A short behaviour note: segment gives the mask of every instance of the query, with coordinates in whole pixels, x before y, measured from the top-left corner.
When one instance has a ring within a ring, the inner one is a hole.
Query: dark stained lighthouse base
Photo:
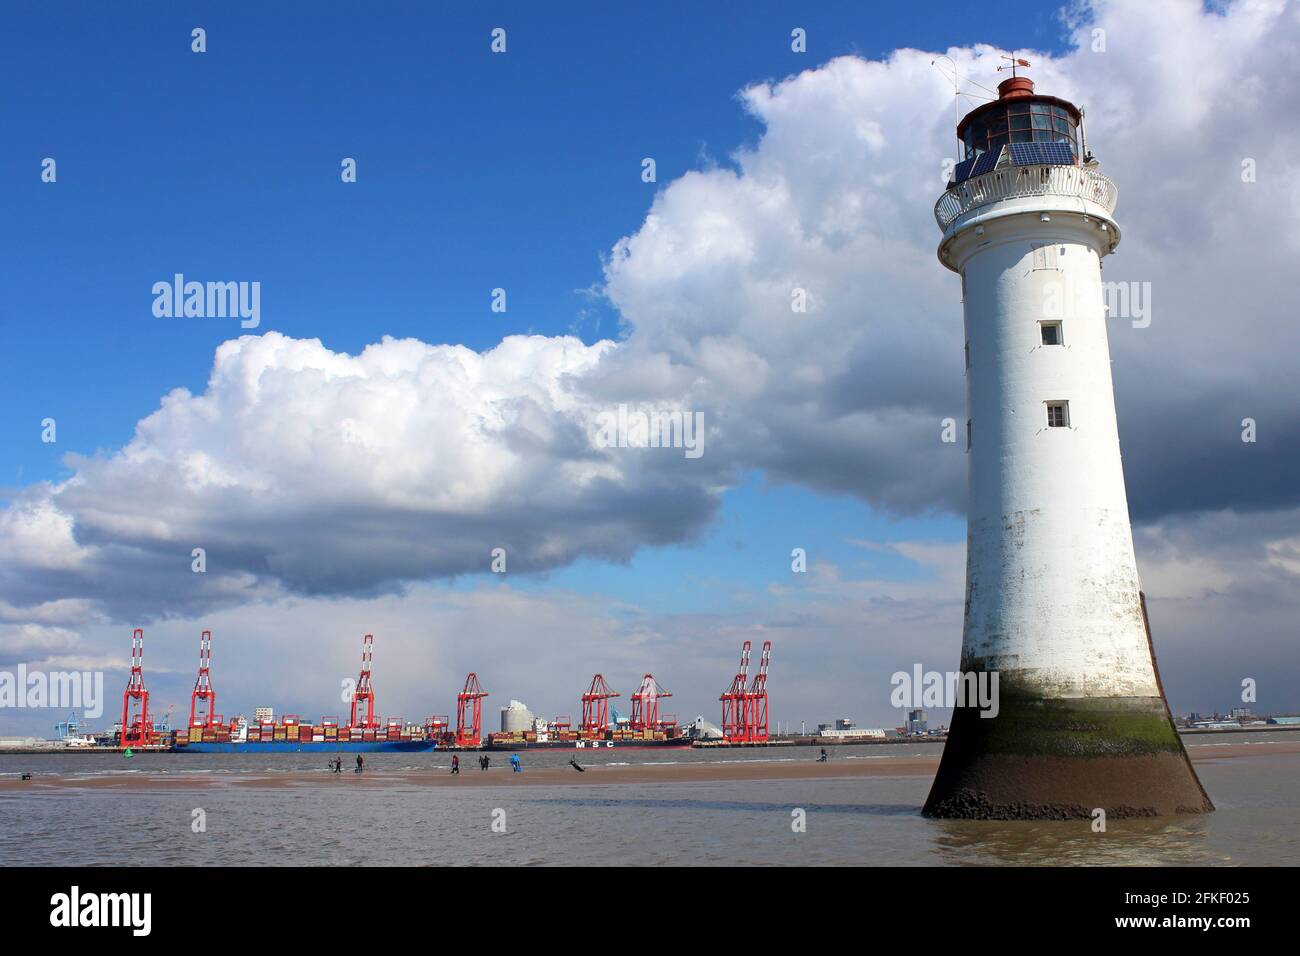
[[[1097,807],[1105,810],[1108,819],[1211,812],[1214,808],[1196,776],[1162,698],[1041,699],[1002,692],[998,717],[984,719],[976,708],[956,708],[942,761],[922,813],[931,817],[1004,820],[1089,819]]]

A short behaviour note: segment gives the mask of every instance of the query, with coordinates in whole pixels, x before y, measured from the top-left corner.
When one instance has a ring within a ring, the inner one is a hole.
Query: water
[[[211,774],[217,784],[173,789],[106,789],[0,790],[0,865],[105,864],[203,865],[658,864],[965,865],[969,864],[1292,865],[1300,861],[1300,754],[1250,753],[1251,745],[1278,740],[1276,735],[1238,735],[1228,743],[1241,757],[1197,762],[1197,770],[1219,811],[1205,816],[1109,823],[1106,834],[1093,833],[1089,823],[1009,823],[926,820],[918,812],[930,784],[930,775],[839,779],[543,786],[427,787],[403,779],[410,771],[449,766],[449,755],[365,755],[370,780],[365,787],[344,786],[324,773],[324,755],[246,755],[36,756],[0,755],[0,777],[11,779],[19,770],[92,778],[158,775],[169,783]],[[585,765],[813,760],[814,749],[737,751],[621,751],[580,755]],[[838,748],[831,760],[844,763],[940,752],[940,744]],[[244,786],[249,773],[268,776],[301,770],[321,772],[319,782],[273,788]],[[566,765],[571,751],[524,752],[525,768]],[[792,810],[806,810],[807,832],[792,832]],[[206,812],[206,833],[191,831],[194,809]],[[475,754],[461,755],[465,777],[478,774]],[[493,833],[492,822],[503,811],[506,833]]]

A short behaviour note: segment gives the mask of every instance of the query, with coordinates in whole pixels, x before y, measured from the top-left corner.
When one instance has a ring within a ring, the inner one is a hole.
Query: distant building
[[[724,736],[720,728],[706,720],[702,715],[698,717],[684,726],[683,731],[685,735],[694,739],[719,740]]]
[[[522,702],[512,699],[507,706],[501,708],[501,730],[504,733],[525,732],[533,729],[535,717]]]
[[[924,710],[920,709],[913,709],[908,711],[906,726],[906,733],[909,735],[925,735],[928,731],[928,725]]]
[[[857,738],[878,738],[883,739],[886,735],[884,729],[850,727],[846,728],[832,727],[826,724],[820,724],[818,736],[826,738],[846,739]]]

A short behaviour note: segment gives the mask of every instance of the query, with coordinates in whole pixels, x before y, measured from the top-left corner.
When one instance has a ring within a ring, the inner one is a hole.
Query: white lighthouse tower
[[[1122,469],[1101,280],[1101,259],[1117,247],[1116,188],[1084,150],[1079,109],[1062,99],[1036,94],[1031,79],[1014,75],[999,85],[999,98],[965,115],[957,129],[965,155],[934,211],[943,234],[938,259],[962,277],[967,388],[969,476],[967,582],[961,670],[998,673],[999,709],[991,719],[972,707],[959,707],[925,811],[928,815],[997,818],[1084,817],[1100,807],[1113,817],[1213,810],[1193,771],[1170,717],[1155,665],[1136,565]]]

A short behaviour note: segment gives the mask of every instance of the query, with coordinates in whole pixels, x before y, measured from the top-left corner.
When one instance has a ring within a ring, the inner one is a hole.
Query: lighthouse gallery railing
[[[945,230],[953,221],[974,208],[1008,199],[1052,194],[1089,200],[1103,206],[1108,214],[1113,212],[1117,198],[1117,187],[1107,176],[1087,167],[1073,166],[1035,165],[998,169],[966,181],[947,190],[935,204],[934,215],[939,227]]]

